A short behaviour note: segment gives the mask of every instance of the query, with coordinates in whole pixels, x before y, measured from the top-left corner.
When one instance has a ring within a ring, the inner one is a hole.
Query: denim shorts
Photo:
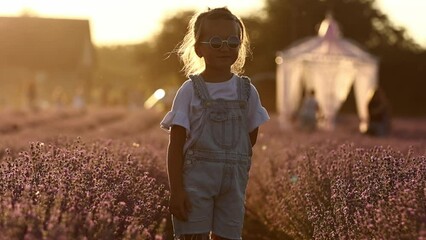
[[[244,205],[245,199],[245,193],[250,165],[250,159],[236,160],[226,160],[195,157],[188,154],[185,160],[183,170],[184,187],[191,202],[192,208],[188,215],[188,221],[184,222],[173,217],[174,232],[176,236],[184,234],[196,234],[213,232],[216,235],[230,239],[241,239],[241,235],[244,219],[244,215],[245,209]]]

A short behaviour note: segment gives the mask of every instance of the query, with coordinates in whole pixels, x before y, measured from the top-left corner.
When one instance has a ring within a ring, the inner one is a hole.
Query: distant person
[[[84,96],[84,89],[81,87],[76,89],[76,92],[73,98],[73,102],[72,104],[74,109],[78,110],[79,111],[84,111],[86,107],[86,104]]]
[[[55,87],[52,93],[52,99],[54,106],[56,109],[57,110],[63,110],[63,108],[65,108],[67,104],[67,96],[65,91],[62,86],[59,86]]]
[[[317,101],[315,97],[315,91],[311,89],[305,97],[300,110],[299,115],[299,121],[301,130],[311,132],[316,130],[317,128],[317,119],[319,108],[318,102]]]
[[[368,127],[366,133],[370,135],[377,136],[385,136],[389,134],[391,129],[391,121],[390,106],[386,97],[382,89],[378,88],[374,93],[368,105],[368,110],[369,116]]]
[[[28,106],[31,111],[36,111],[38,110],[37,97],[37,83],[35,79],[33,78],[31,78],[28,83],[26,91],[26,98]]]
[[[175,239],[219,239],[241,239],[244,217],[244,206],[248,175],[251,164],[252,148],[256,141],[259,126],[269,119],[268,113],[261,104],[257,90],[247,77],[240,76],[249,50],[249,44],[246,30],[241,20],[225,7],[211,9],[193,16],[185,37],[177,52],[183,61],[185,74],[190,77],[178,90],[173,101],[172,107],[161,122],[161,127],[170,131],[167,160],[168,164],[168,174],[171,194],[170,201],[170,210],[172,214]]]

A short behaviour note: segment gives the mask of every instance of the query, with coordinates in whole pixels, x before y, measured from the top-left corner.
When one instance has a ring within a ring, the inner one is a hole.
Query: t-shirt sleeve
[[[270,119],[270,118],[266,109],[262,106],[258,92],[254,85],[251,84],[251,90],[248,102],[248,126],[249,132],[253,131],[255,129]]]
[[[178,125],[184,127],[188,132],[190,127],[189,114],[190,105],[191,101],[193,88],[189,81],[187,81],[179,88],[174,98],[171,110],[167,113],[161,122],[160,125],[161,128],[169,132],[170,132],[172,125]]]

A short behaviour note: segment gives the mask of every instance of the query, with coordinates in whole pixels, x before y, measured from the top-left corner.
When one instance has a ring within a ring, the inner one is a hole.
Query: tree
[[[190,11],[184,11],[178,13],[170,18],[166,18],[163,22],[161,30],[148,41],[140,45],[138,49],[138,62],[141,66],[147,85],[152,89],[168,87],[180,85],[185,79],[184,74],[180,71],[182,67],[177,56],[175,51],[177,46],[181,41],[185,35],[188,23],[194,12]]]
[[[359,44],[368,51],[377,56],[380,61],[379,81],[390,100],[395,114],[411,115],[426,114],[426,109],[420,110],[409,102],[418,101],[426,102],[426,97],[421,90],[426,88],[426,82],[421,78],[426,76],[424,63],[426,62],[426,51],[416,44],[403,28],[394,26],[387,16],[375,7],[375,0],[265,0],[265,6],[261,13],[243,19],[247,27],[252,43],[253,59],[248,59],[246,66],[246,74],[251,76],[262,73],[274,73],[276,68],[275,60],[276,52],[285,48],[304,38],[316,35],[319,25],[329,11],[340,25],[343,35]],[[186,78],[180,71],[182,66],[174,52],[175,47],[183,38],[190,18],[194,11],[184,11],[164,20],[162,29],[148,41],[138,45],[138,60],[147,87],[154,89],[160,87],[180,85]],[[397,87],[404,81],[403,87]],[[394,73],[397,66],[398,72]]]
[[[107,104],[112,101],[118,104],[122,104],[127,101],[125,96],[130,89],[140,88],[141,76],[142,76],[140,67],[137,66],[135,53],[136,45],[117,45],[119,46],[99,47],[96,49],[97,57],[97,69],[96,69],[93,81],[93,90],[92,97],[94,101],[103,104]],[[106,98],[101,100],[100,98]]]
[[[276,51],[289,47],[293,43],[306,37],[312,36],[316,35],[319,25],[327,13],[331,12],[339,24],[344,35],[348,38],[352,39],[374,53],[380,54],[396,47],[408,51],[419,51],[420,47],[410,37],[405,34],[405,30],[400,28],[395,28],[388,19],[387,16],[374,7],[374,0],[266,0],[265,9],[265,18],[259,18],[256,20],[262,22],[261,27],[256,30],[261,37],[257,39],[253,43],[255,57],[260,59],[259,64],[269,63],[265,70],[271,70],[275,69],[275,65],[274,61]],[[264,58],[269,59],[266,62]]]
[[[340,26],[344,36],[355,41],[368,51],[377,56],[380,61],[379,81],[390,99],[395,114],[408,115],[426,114],[426,110],[421,110],[409,103],[420,100],[425,102],[426,98],[420,89],[426,89],[426,83],[420,79],[426,75],[424,64],[426,60],[426,52],[408,36],[403,28],[395,27],[389,20],[387,16],[375,7],[374,0],[266,0],[263,17],[254,17],[248,21],[248,28],[255,28],[256,36],[252,42],[254,59],[246,65],[251,75],[261,72],[275,72],[276,66],[274,62],[276,51],[287,48],[292,44],[306,37],[316,35],[319,25],[327,13],[331,12]],[[397,66],[398,73],[394,74]]]

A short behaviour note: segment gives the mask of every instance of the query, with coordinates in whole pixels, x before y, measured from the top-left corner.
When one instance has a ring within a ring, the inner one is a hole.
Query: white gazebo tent
[[[277,110],[279,114],[281,126],[286,129],[291,128],[291,118],[297,113],[304,89],[314,90],[324,120],[322,127],[329,130],[333,129],[336,115],[342,104],[346,99],[352,86],[354,87],[355,100],[361,128],[365,125],[368,118],[368,103],[378,83],[378,62],[376,58],[363,50],[354,43],[342,37],[338,25],[329,14],[321,24],[317,36],[309,38],[295,44],[289,48],[278,52],[276,60],[277,64],[276,80],[277,100]]]

